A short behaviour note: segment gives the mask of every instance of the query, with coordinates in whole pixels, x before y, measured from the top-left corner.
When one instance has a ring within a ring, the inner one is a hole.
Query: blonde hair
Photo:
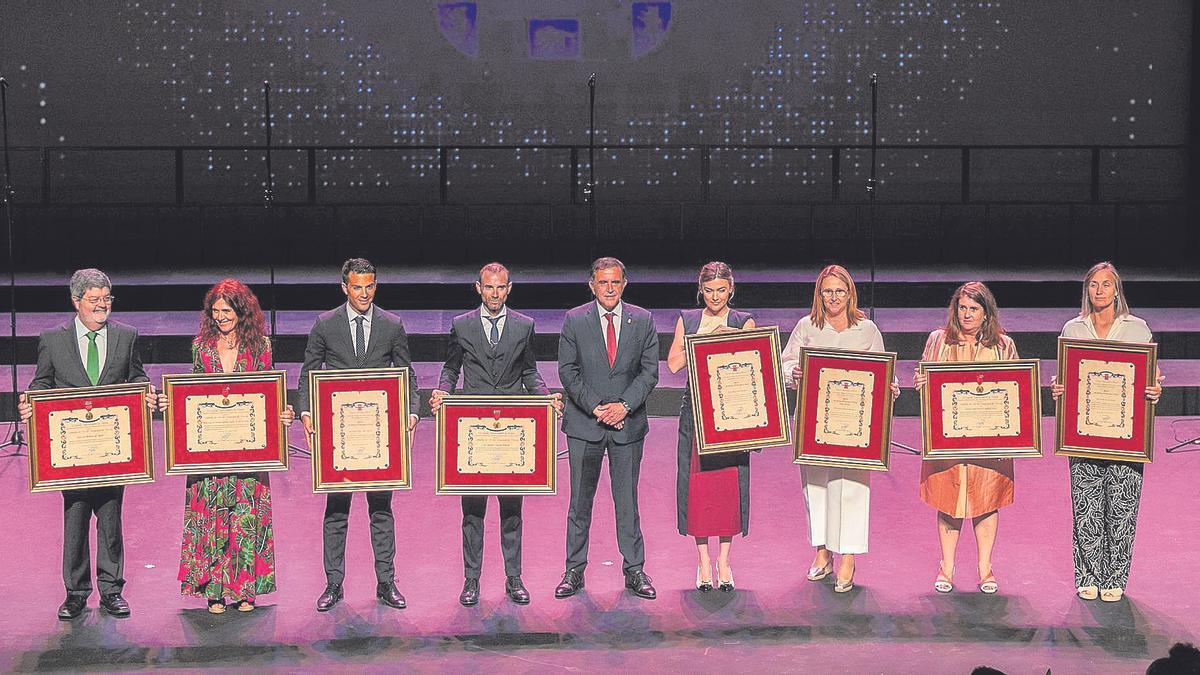
[[[1108,270],[1113,277],[1115,282],[1114,314],[1119,317],[1129,315],[1128,303],[1124,295],[1121,277],[1111,262],[1101,261],[1092,266],[1084,276],[1083,283],[1080,317],[1085,317],[1095,311],[1090,298],[1089,285],[1094,276],[1101,271]]]
[[[826,314],[821,292],[821,287],[825,278],[833,276],[841,280],[847,287],[847,314],[848,326],[854,326],[866,316],[857,306],[858,298],[855,284],[847,269],[834,263],[823,268],[816,278],[814,291],[812,308],[809,315],[811,323],[818,329],[822,329],[826,322]]]

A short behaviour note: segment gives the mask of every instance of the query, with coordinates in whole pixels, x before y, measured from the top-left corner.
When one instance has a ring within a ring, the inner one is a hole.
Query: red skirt
[[[687,535],[695,537],[732,537],[742,532],[739,478],[738,467],[732,466],[710,471],[701,471],[696,445],[693,440],[688,485],[687,514]]]

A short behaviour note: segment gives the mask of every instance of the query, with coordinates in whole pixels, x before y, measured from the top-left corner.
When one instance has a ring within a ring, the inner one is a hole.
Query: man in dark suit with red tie
[[[431,408],[436,411],[447,394],[490,395],[545,395],[550,393],[538,371],[532,342],[535,333],[533,319],[506,306],[506,301],[512,286],[508,268],[494,261],[481,268],[475,287],[483,302],[479,308],[455,317],[452,324],[448,355],[440,376],[438,389],[431,393]],[[462,538],[465,582],[459,600],[463,606],[475,606],[479,599],[479,581],[482,563],[484,522],[488,501],[487,495],[462,496]],[[521,579],[522,496],[498,496],[501,543],[505,564],[506,579],[505,592],[516,604],[527,604],[531,599]],[[461,372],[463,387],[457,388]],[[562,403],[558,400],[555,407],[561,411]]]
[[[648,430],[645,401],[658,382],[659,342],[650,312],[621,300],[627,281],[623,262],[606,256],[592,263],[589,287],[596,300],[571,310],[565,316],[560,337],[558,358],[560,379],[567,396],[564,429],[567,436],[571,479],[571,496],[568,516],[566,570],[554,593],[559,599],[571,596],[583,589],[593,502],[604,456],[608,453],[611,485],[616,514],[618,545],[624,560],[625,586],[641,598],[652,599],[657,595],[650,579],[643,570],[645,555],[638,508],[637,492],[644,437]]]

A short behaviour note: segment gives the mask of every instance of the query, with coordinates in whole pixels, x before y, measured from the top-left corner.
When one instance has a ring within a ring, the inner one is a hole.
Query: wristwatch
[[[628,403],[623,400],[617,400],[624,408],[627,416],[631,414],[632,410]]]

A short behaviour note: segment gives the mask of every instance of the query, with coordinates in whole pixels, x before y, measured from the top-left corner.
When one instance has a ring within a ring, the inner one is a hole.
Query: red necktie
[[[617,351],[617,338],[613,321],[614,313],[610,312],[604,314],[608,321],[607,330],[607,355],[610,368],[614,365]]]

